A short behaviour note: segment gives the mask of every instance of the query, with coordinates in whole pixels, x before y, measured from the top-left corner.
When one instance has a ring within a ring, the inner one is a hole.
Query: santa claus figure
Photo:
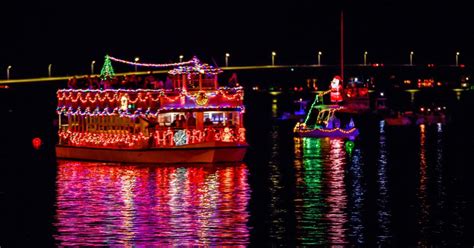
[[[342,95],[342,80],[340,76],[335,76],[331,82],[330,89],[331,87],[330,98],[331,102],[336,102],[334,103],[340,102],[343,100]]]

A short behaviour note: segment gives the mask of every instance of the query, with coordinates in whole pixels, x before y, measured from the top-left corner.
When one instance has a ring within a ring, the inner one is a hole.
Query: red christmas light
[[[40,148],[42,144],[42,140],[38,137],[36,137],[32,139],[32,143],[33,147],[35,150],[39,150],[39,148]]]

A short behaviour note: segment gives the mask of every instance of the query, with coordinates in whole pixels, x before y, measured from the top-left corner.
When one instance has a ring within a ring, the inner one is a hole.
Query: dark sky
[[[106,53],[129,60],[138,55],[143,61],[156,62],[168,62],[183,54],[187,57],[197,55],[208,62],[223,65],[225,52],[230,52],[230,64],[268,64],[271,60],[271,50],[277,51],[277,63],[315,63],[317,50],[323,51],[322,63],[336,64],[339,60],[339,20],[341,7],[345,14],[345,54],[347,63],[362,63],[364,50],[369,51],[368,62],[395,63],[408,63],[410,50],[415,51],[414,61],[421,63],[454,64],[456,50],[461,52],[461,63],[472,64],[472,47],[474,43],[473,10],[465,4],[447,0],[443,4],[413,0],[418,4],[389,0],[373,3],[358,1],[339,2],[335,1],[233,1],[206,2],[194,1],[151,1],[133,0],[126,3],[72,0],[68,1],[57,1],[16,2],[5,4],[1,11],[2,35],[0,51],[0,66],[4,68],[9,64],[13,65],[17,74],[44,74],[49,63],[53,64],[56,71],[71,74],[88,72],[90,61],[97,60],[100,66]],[[314,2],[333,2],[328,4]]]

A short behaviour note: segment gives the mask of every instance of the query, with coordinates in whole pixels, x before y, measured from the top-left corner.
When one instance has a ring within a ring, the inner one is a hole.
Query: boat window
[[[219,122],[224,122],[224,112],[205,112],[204,115],[204,119],[208,118],[215,124]]]
[[[172,122],[176,119],[177,119],[178,113],[165,113],[163,114],[159,114],[158,117],[158,122],[160,126],[167,126],[171,125]]]

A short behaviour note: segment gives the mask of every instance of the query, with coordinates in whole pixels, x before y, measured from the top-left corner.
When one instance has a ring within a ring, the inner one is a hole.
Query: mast
[[[343,11],[341,8],[340,25],[340,63],[341,77],[342,81],[341,84],[344,83],[344,22]]]

